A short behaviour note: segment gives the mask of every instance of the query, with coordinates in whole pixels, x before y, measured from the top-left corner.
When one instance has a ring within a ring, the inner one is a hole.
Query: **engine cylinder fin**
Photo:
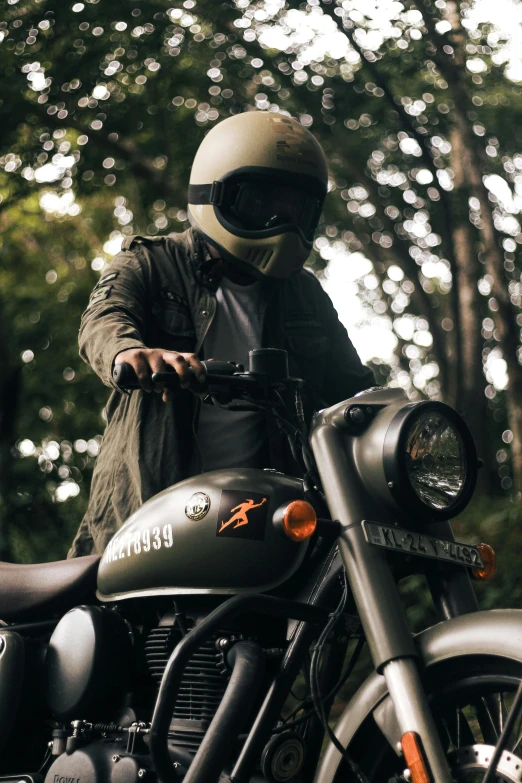
[[[191,748],[197,748],[224,695],[229,678],[223,665],[222,656],[216,648],[216,638],[225,635],[224,631],[201,646],[192,656],[185,669],[174,711],[170,737],[178,744]],[[151,629],[145,645],[145,655],[149,671],[153,679],[159,684],[163,675],[170,655],[183,636],[181,631],[175,625]]]

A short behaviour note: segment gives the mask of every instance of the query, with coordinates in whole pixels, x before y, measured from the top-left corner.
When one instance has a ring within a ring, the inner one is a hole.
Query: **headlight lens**
[[[445,520],[457,515],[466,507],[473,493],[477,476],[477,456],[472,437],[462,417],[448,405],[437,401],[426,401],[418,403],[410,403],[399,409],[389,425],[384,439],[383,464],[385,477],[392,502],[404,514],[419,522]]]
[[[418,497],[428,506],[434,509],[443,510],[455,504],[464,487],[467,471],[465,447],[459,432],[445,416],[436,411],[429,411],[422,414],[413,424],[405,443],[407,474],[412,487]]]

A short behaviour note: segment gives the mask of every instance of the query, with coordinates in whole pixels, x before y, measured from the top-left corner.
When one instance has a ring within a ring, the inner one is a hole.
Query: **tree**
[[[1,109],[10,120],[0,128],[0,218],[3,242],[0,281],[2,376],[0,383],[0,492],[6,529],[3,556],[30,560],[62,556],[85,507],[91,470],[100,441],[105,391],[77,357],[76,332],[90,290],[127,234],[163,234],[185,230],[187,170],[205,132],[224,116],[254,108],[290,112],[319,137],[329,157],[332,185],[310,263],[319,276],[328,275],[330,263],[365,263],[358,287],[368,323],[382,322],[398,346],[388,366],[376,354],[375,367],[383,381],[404,386],[411,396],[442,397],[465,413],[487,465],[481,486],[495,490],[510,487],[507,441],[512,438],[514,486],[522,486],[518,344],[520,293],[518,248],[522,235],[516,216],[522,157],[519,153],[521,89],[504,75],[503,39],[490,23],[471,24],[466,4],[393,5],[385,21],[374,11],[362,14],[351,0],[292,2],[186,0],[176,8],[156,0],[153,4],[80,2],[66,8],[55,0],[26,0],[9,6],[0,28],[0,64],[5,75]],[[483,375],[493,368],[506,361],[510,383],[505,391]]]
[[[505,441],[513,441],[513,473],[516,487],[521,487],[519,381],[521,370],[518,359],[519,275],[513,253],[522,236],[519,223],[486,183],[497,185],[515,178],[519,131],[508,121],[509,135],[487,111],[482,113],[489,132],[499,133],[489,137],[475,107],[498,101],[499,86],[503,104],[519,108],[520,88],[502,76],[501,38],[489,23],[474,27],[467,18],[468,4],[425,3],[420,10],[413,2],[390,11],[389,27],[376,19],[379,7],[364,16],[357,5],[346,1],[302,4],[294,11],[311,20],[321,12],[329,16],[349,43],[346,56],[352,67],[331,57],[324,64],[312,59],[309,42],[293,47],[289,78],[312,91],[316,72],[315,83],[332,85],[321,90],[321,108],[306,95],[307,111],[327,125],[313,130],[322,137],[335,136],[339,167],[359,189],[359,197],[347,204],[354,238],[348,249],[359,249],[362,242],[385,286],[390,287],[385,268],[398,265],[414,289],[407,291],[413,312],[426,320],[433,343],[422,358],[438,364],[438,380],[427,393],[440,395],[464,413],[487,465],[482,487],[493,488],[499,434],[493,422],[503,417],[502,407],[490,400],[498,394],[491,383],[485,390],[489,398],[478,391],[485,386],[482,359],[502,354],[510,375],[506,393],[509,428],[503,433]],[[411,355],[410,368],[420,367],[413,345],[404,344],[401,352]],[[345,127],[357,132],[357,152],[347,139]],[[274,24],[289,28],[286,8]],[[396,297],[390,309],[405,310]],[[488,71],[488,80],[471,71]],[[504,475],[503,486],[510,486],[511,479]],[[486,59],[469,57],[479,51]],[[505,155],[498,154],[502,142]],[[442,272],[433,274],[435,264]],[[348,81],[354,92],[345,88]]]

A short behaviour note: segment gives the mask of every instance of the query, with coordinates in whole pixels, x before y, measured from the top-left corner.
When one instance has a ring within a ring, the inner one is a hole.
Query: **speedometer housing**
[[[459,414],[448,405],[434,400],[404,405],[391,420],[386,433],[383,446],[383,466],[388,488],[394,503],[405,513],[414,518],[422,515],[423,520],[438,521],[450,519],[462,511],[470,501],[476,484],[478,463],[475,446],[467,425]]]

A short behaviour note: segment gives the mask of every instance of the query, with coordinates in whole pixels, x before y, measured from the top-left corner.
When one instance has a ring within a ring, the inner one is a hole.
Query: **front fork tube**
[[[437,730],[423,687],[420,677],[417,662],[412,658],[403,658],[388,662],[382,669],[390,696],[395,709],[396,716],[402,737],[408,731],[416,732],[420,737],[432,777],[433,783],[449,783],[453,780],[446,757],[440,742]]]
[[[340,550],[375,667],[385,677],[397,718],[401,736],[412,730],[419,735],[435,783],[452,783],[452,777],[420,677],[417,661],[417,653],[397,587],[384,550],[368,544],[359,523],[345,528],[339,540]]]

